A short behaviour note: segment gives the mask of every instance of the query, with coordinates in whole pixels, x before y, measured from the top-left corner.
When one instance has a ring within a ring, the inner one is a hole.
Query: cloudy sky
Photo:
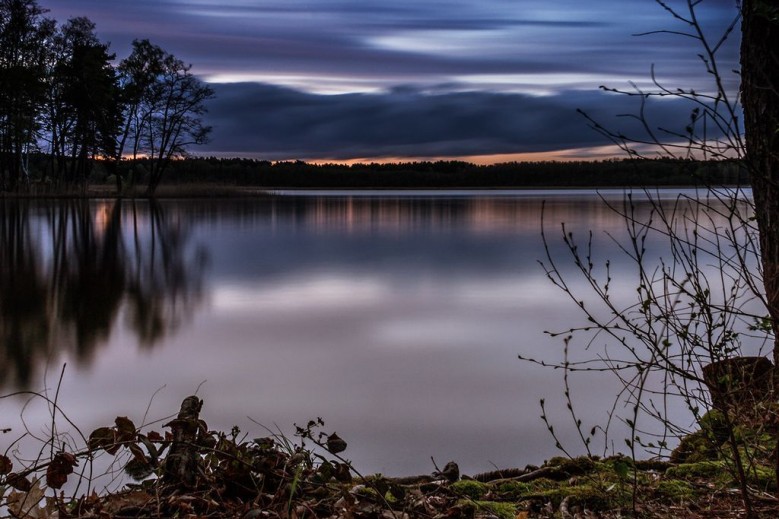
[[[635,100],[598,91],[599,84],[628,89],[630,80],[647,87],[652,64],[659,79],[669,86],[706,90],[706,76],[691,40],[665,34],[637,37],[636,33],[664,29],[685,29],[652,0],[392,0],[39,0],[58,21],[86,15],[96,22],[99,34],[121,58],[127,55],[134,38],[147,38],[192,64],[194,73],[213,85],[218,97],[209,103],[208,122],[215,127],[210,143],[193,152],[272,159],[334,160],[462,157],[482,163],[521,158],[559,158],[602,157],[612,153],[603,137],[589,129],[576,109],[581,108],[616,129],[627,120],[614,116],[635,111]],[[713,35],[729,24],[736,13],[733,0],[703,0],[698,9],[700,21]],[[664,101],[652,110],[652,125],[683,129],[689,110],[673,101]],[[724,71],[737,67],[738,35],[721,51]],[[735,75],[727,75],[735,89]]]

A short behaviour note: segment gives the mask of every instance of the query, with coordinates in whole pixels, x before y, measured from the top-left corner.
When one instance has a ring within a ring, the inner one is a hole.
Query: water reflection
[[[39,382],[39,369],[54,358],[68,355],[84,366],[93,360],[100,346],[106,344],[122,315],[142,347],[150,348],[175,331],[200,303],[203,293],[203,275],[207,257],[204,249],[189,247],[189,228],[157,204],[73,201],[44,204],[27,201],[0,200],[0,355],[0,385],[24,388]]]
[[[538,399],[546,397],[549,417],[568,417],[561,395],[562,375],[518,361],[517,354],[559,361],[562,341],[543,335],[543,330],[565,330],[583,321],[576,307],[548,281],[537,261],[543,258],[541,208],[545,207],[551,254],[573,270],[560,234],[561,224],[584,239],[591,228],[599,258],[611,258],[615,298],[635,295],[634,268],[611,238],[625,239],[625,223],[593,192],[564,195],[531,193],[509,197],[478,193],[467,196],[288,196],[263,199],[169,201],[160,205],[97,203],[6,204],[2,206],[0,299],[3,385],[40,384],[43,364],[59,367],[56,355],[92,361],[88,369],[66,370],[60,402],[84,431],[109,423],[117,415],[127,415],[140,423],[153,396],[148,416],[156,419],[178,409],[182,397],[197,390],[206,403],[203,415],[211,427],[227,430],[237,424],[249,435],[267,435],[245,416],[290,430],[291,425],[319,416],[350,443],[348,454],[361,471],[398,475],[431,472],[430,455],[438,461],[456,459],[465,473],[539,462],[557,452],[539,417]],[[609,419],[603,406],[622,388],[618,381],[598,373],[571,381],[582,413],[596,423]],[[0,399],[1,426],[11,427],[23,403]],[[50,423],[48,409],[28,410],[27,423]],[[647,255],[662,255],[662,239],[647,240]],[[577,438],[560,428],[563,442]],[[639,206],[636,214],[647,216],[650,206]]]
[[[189,201],[179,205],[189,219],[206,222],[229,221],[231,225],[272,225],[280,230],[303,229],[307,232],[314,231],[348,233],[403,233],[419,230],[489,234],[509,232],[540,233],[540,213],[545,206],[556,222],[566,221],[575,225],[584,220],[588,225],[600,230],[608,230],[624,226],[598,195],[589,193],[565,196],[541,196],[505,197],[487,194],[468,197],[435,196],[431,197],[398,196],[392,197],[364,196],[286,196],[269,198],[260,202],[256,200],[233,200],[227,203]],[[648,212],[649,206],[639,205],[638,211]]]

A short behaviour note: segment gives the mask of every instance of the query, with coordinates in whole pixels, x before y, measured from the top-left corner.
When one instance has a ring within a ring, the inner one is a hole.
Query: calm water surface
[[[624,235],[624,224],[594,191],[470,192],[299,193],[261,200],[134,202],[0,202],[0,383],[3,391],[55,389],[63,363],[67,363],[59,397],[60,406],[86,433],[124,414],[140,423],[175,413],[182,398],[197,391],[205,401],[203,417],[213,429],[238,425],[252,437],[268,435],[256,422],[289,432],[294,424],[320,417],[350,443],[347,453],[361,471],[394,474],[429,473],[432,455],[440,465],[455,459],[466,473],[537,463],[557,452],[539,416],[542,396],[564,431],[561,373],[519,361],[517,354],[560,360],[561,342],[542,333],[583,323],[574,306],[547,280],[538,260],[543,259],[541,205],[554,256],[564,257],[559,224],[583,237],[591,228],[600,255],[612,258],[613,271],[630,271],[607,235]],[[48,434],[47,407],[17,397],[0,400],[0,425],[21,433],[20,414],[34,433]],[[574,393],[588,420],[602,420],[617,386],[603,375],[574,381]],[[607,200],[622,200],[623,191],[605,192]],[[0,438],[4,450],[11,437]]]

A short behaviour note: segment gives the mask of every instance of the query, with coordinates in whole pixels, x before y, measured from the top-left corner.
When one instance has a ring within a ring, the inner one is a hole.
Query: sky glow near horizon
[[[651,65],[667,86],[706,90],[706,74],[689,39],[665,34],[635,37],[636,32],[685,29],[652,0],[599,0],[585,3],[573,0],[397,0],[390,4],[373,0],[113,0],[40,0],[60,23],[74,16],[88,16],[120,59],[127,55],[133,38],[147,38],[191,64],[194,73],[214,85],[218,97],[210,104],[208,122],[215,126],[211,142],[195,153],[259,156],[271,159],[372,159],[386,157],[425,158],[529,154],[556,155],[561,150],[583,150],[575,156],[594,156],[588,150],[608,144],[575,113],[579,107],[610,122],[617,113],[635,112],[635,102],[598,91],[600,84],[627,89],[631,80],[643,87],[649,85]],[[697,11],[704,26],[714,36],[730,23],[737,12],[732,0],[703,0]],[[657,109],[657,125],[683,129],[690,110],[677,106]],[[737,69],[738,30],[722,50],[722,70]],[[737,76],[725,76],[735,93]]]

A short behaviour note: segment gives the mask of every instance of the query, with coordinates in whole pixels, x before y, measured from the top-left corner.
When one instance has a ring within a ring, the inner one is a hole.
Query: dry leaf
[[[67,476],[73,472],[73,467],[78,464],[77,460],[73,454],[67,453],[57,453],[50,463],[47,469],[46,476],[46,483],[50,488],[57,489],[61,488],[67,481]]]
[[[32,483],[29,492],[21,492],[13,491],[7,496],[6,503],[8,509],[14,516],[35,519],[43,519],[48,517],[48,514],[44,508],[41,508],[37,505],[44,499],[44,491],[40,485],[40,480],[37,479]]]
[[[13,467],[13,463],[8,457],[4,455],[0,455],[0,475],[4,475],[10,473]]]
[[[334,432],[334,433],[327,437],[326,444],[327,449],[333,454],[337,454],[344,451],[347,447],[347,443]]]
[[[136,430],[134,423],[126,417],[117,417],[115,421],[118,439],[120,442],[131,441],[135,438]]]
[[[110,454],[115,455],[120,446],[117,443],[115,431],[111,428],[107,427],[102,427],[95,430],[90,434],[88,442],[89,448],[93,450],[103,449]]]
[[[32,484],[30,480],[18,474],[11,473],[6,476],[6,483],[13,488],[22,492],[28,492],[32,488]]]

